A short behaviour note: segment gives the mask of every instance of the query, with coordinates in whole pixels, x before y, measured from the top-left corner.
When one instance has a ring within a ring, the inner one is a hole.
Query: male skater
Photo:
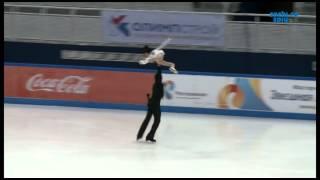
[[[154,138],[155,133],[158,127],[160,122],[161,112],[160,106],[160,102],[164,95],[163,88],[162,78],[161,69],[160,65],[158,63],[158,68],[157,72],[155,76],[155,82],[153,85],[152,93],[152,97],[150,98],[149,94],[147,94],[148,100],[148,111],[146,116],[141,126],[137,135],[137,140],[141,139],[148,124],[150,120],[152,115],[154,116],[154,121],[152,127],[150,131],[146,137],[146,141],[157,142]]]

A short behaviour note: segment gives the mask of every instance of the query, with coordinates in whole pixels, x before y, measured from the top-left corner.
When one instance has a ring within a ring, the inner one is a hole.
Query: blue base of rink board
[[[255,117],[270,118],[293,119],[304,120],[316,120],[316,115],[311,114],[291,113],[274,112],[258,111],[233,110],[215,109],[200,108],[180,107],[176,107],[162,106],[161,108],[163,112],[187,113],[198,114],[212,114],[216,115],[239,116]],[[76,101],[54,100],[48,100],[38,99],[26,98],[4,97],[4,103],[17,104],[43,105],[56,106],[61,106],[91,108],[117,109],[126,110],[140,110],[145,111],[147,110],[146,106],[142,105],[128,104],[122,104],[102,103],[86,102]]]

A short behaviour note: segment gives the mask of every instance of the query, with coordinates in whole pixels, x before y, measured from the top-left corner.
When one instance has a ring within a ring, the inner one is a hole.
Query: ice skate
[[[136,139],[136,141],[139,141],[142,137],[142,135],[140,136],[138,135]]]
[[[152,138],[146,138],[147,143],[149,141],[150,141],[154,143],[156,142],[156,140]]]
[[[178,72],[174,67],[170,67],[169,69],[172,73],[177,74],[178,74]]]

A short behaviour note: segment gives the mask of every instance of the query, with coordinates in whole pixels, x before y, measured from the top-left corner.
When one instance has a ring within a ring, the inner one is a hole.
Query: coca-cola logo
[[[46,91],[50,92],[67,93],[84,94],[88,93],[89,88],[90,86],[86,84],[88,82],[93,79],[88,77],[74,76],[67,76],[61,79],[54,79],[44,78],[44,74],[36,74],[29,79],[26,84],[26,89],[30,91]]]

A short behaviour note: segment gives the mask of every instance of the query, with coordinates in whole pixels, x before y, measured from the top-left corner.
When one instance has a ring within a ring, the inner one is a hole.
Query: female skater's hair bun
[[[145,45],[144,48],[144,53],[150,53],[151,52],[151,48],[148,47],[150,46]]]

